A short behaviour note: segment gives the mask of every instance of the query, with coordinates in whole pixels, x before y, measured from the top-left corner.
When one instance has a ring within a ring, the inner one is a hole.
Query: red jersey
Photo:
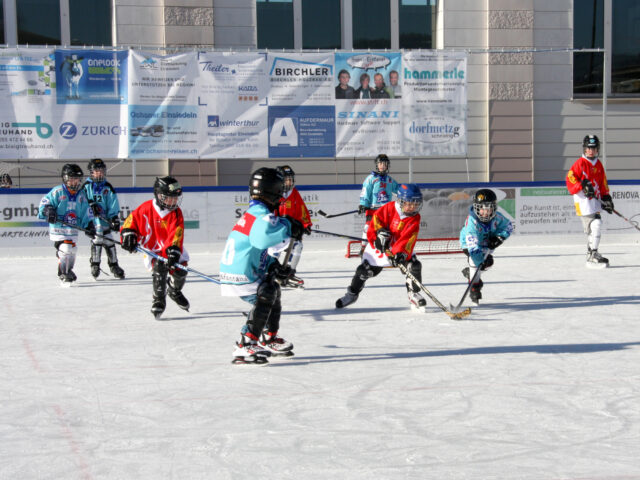
[[[367,231],[367,237],[370,244],[375,248],[374,243],[378,229],[385,228],[391,231],[391,252],[395,255],[402,252],[406,253],[408,257],[411,257],[418,236],[420,225],[420,215],[408,216],[401,215],[398,211],[397,206],[397,202],[392,201],[375,210]]]
[[[603,195],[609,195],[609,189],[604,167],[598,158],[592,161],[582,156],[573,164],[566,177],[566,183],[569,193],[574,194],[574,202],[578,215],[586,215],[598,212],[601,210],[600,200]],[[594,187],[595,194],[595,198],[590,200],[586,198],[583,192],[581,183],[583,179],[588,179]]]
[[[304,201],[296,188],[294,186],[290,193],[286,198],[282,198],[278,211],[278,215],[282,217],[283,216],[288,215],[297,220],[300,221],[305,228],[310,227],[312,224],[308,210]]]
[[[158,254],[166,256],[166,249],[171,246],[178,246],[182,252],[183,246],[184,224],[183,215],[179,207],[178,209],[171,211],[160,209],[153,199],[143,203],[131,213],[123,223],[122,229],[131,229],[137,232],[140,245]]]

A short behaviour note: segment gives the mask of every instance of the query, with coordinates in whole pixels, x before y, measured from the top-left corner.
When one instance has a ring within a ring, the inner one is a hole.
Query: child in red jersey
[[[601,236],[602,221],[600,211],[604,210],[610,214],[613,212],[614,206],[610,194],[604,167],[598,157],[600,143],[598,137],[594,135],[586,135],[583,140],[583,155],[573,164],[566,177],[566,186],[573,197],[577,215],[581,217],[584,231],[588,236],[587,268],[606,268],[609,264],[608,259],[599,254],[598,249]]]
[[[130,214],[125,221],[121,230],[122,247],[132,253],[136,251],[138,244],[151,251],[166,258],[167,262],[146,258],[148,265],[152,269],[153,287],[153,301],[151,311],[156,319],[160,318],[166,307],[166,300],[167,290],[170,298],[181,308],[188,311],[190,304],[181,291],[186,281],[187,271],[175,267],[178,263],[186,266],[189,259],[188,253],[183,247],[184,225],[183,213],[179,207],[182,199],[182,189],[176,178],[168,177],[156,178],[154,185],[154,198],[143,203]]]
[[[418,235],[420,224],[420,217],[419,213],[423,201],[421,192],[418,186],[414,184],[402,184],[398,189],[396,201],[387,203],[374,212],[367,231],[368,242],[362,256],[362,262],[357,268],[354,276],[346,294],[336,302],[336,308],[342,308],[355,302],[363,288],[367,279],[377,276],[385,266],[404,265],[415,278],[421,282],[421,264],[413,252]],[[420,287],[407,278],[406,284],[408,296],[412,307],[424,311],[426,301],[420,293]]]
[[[277,212],[279,216],[292,218],[300,222],[304,229],[304,233],[309,235],[311,232],[312,221],[311,223],[309,212],[304,201],[295,186],[295,172],[287,165],[276,167],[284,177],[284,193]],[[301,242],[297,242],[292,252],[289,264],[294,271],[300,259],[303,247]],[[292,274],[283,287],[304,288],[304,280]]]

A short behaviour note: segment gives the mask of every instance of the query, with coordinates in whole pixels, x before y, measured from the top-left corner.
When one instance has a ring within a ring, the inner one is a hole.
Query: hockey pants
[[[350,289],[354,294],[358,294],[362,291],[367,280],[376,276],[383,270],[383,267],[371,266],[365,259],[357,268],[351,283]],[[407,264],[407,269],[418,281],[422,282],[421,269],[421,263],[414,255]],[[416,292],[420,291],[420,287],[407,279],[406,284],[407,291],[412,291]]]

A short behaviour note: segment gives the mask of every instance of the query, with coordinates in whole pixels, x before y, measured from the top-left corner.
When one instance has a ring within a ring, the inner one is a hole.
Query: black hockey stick
[[[406,277],[418,286],[437,306],[451,318],[455,320],[460,320],[467,316],[471,313],[471,308],[469,307],[461,311],[457,311],[448,309],[412,274],[408,270],[403,264],[398,264],[398,267]]]
[[[632,226],[636,229],[640,231],[640,228],[637,223],[630,220],[623,215],[621,213],[614,209],[612,209],[612,212],[616,214],[618,216],[622,218]],[[604,205],[602,205],[603,207],[604,209]]]
[[[365,239],[358,237],[337,233],[325,231],[317,229],[313,229],[310,231],[314,232],[327,235],[355,240],[360,241],[365,241]]]
[[[326,213],[322,210],[318,210],[317,213],[322,216],[326,218],[332,218],[351,214],[356,213],[360,210],[355,209],[357,210],[353,210],[336,214],[328,214]]]
[[[209,276],[190,267],[183,265],[179,263],[175,263],[174,267],[197,275],[207,280],[220,285],[221,282]],[[159,261],[166,263],[168,262],[167,258],[163,257],[158,254],[139,245],[135,246],[137,251],[144,253]]]
[[[93,238],[100,237],[112,242],[115,244],[122,245],[121,242],[97,233],[97,232],[86,229],[59,219],[58,218],[57,223],[61,223],[61,224],[75,229],[83,232],[89,235]]]
[[[467,287],[458,305],[454,307],[451,303],[450,305],[450,309],[455,312],[459,311],[463,302],[470,291],[472,286],[477,279],[480,275],[481,270],[484,268],[486,260],[490,254],[491,251],[488,251],[480,265],[477,266],[476,271],[473,276],[469,282]]]

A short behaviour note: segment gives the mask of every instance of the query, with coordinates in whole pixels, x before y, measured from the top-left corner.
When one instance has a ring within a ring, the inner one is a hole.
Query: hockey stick
[[[358,237],[337,233],[320,230],[316,229],[312,229],[311,231],[314,232],[327,235],[344,238],[351,239],[351,240],[364,241],[365,239]]]
[[[461,311],[452,311],[448,309],[410,272],[408,270],[403,264],[398,264],[398,267],[405,276],[419,287],[437,306],[451,318],[455,320],[460,320],[467,316],[471,313],[471,308],[469,307]]]
[[[356,213],[360,210],[353,210],[336,214],[328,214],[326,213],[322,210],[318,210],[317,213],[322,216],[326,218],[332,218]]]
[[[100,237],[112,242],[115,244],[122,245],[120,241],[113,239],[104,235],[98,234],[97,232],[93,231],[80,227],[77,225],[71,224],[62,220],[58,219],[56,223],[61,223],[61,224],[75,229],[83,232],[89,235],[93,238]]]
[[[618,216],[622,218],[632,226],[636,229],[640,231],[640,227],[638,226],[637,222],[633,222],[627,218],[615,209],[612,209],[612,212],[616,214]]]
[[[488,251],[485,255],[483,261],[477,266],[476,271],[473,276],[469,282],[467,287],[458,305],[454,307],[451,303],[450,305],[450,309],[455,312],[459,310],[466,297],[470,291],[472,286],[477,279],[480,275],[481,270],[484,268],[486,260],[492,251]]]
[[[197,275],[207,280],[220,285],[221,282],[209,276],[190,267],[183,265],[179,263],[175,263],[174,267]],[[152,251],[138,245],[136,247],[137,251],[144,253],[157,260],[166,263],[168,262],[167,258],[163,257]]]

